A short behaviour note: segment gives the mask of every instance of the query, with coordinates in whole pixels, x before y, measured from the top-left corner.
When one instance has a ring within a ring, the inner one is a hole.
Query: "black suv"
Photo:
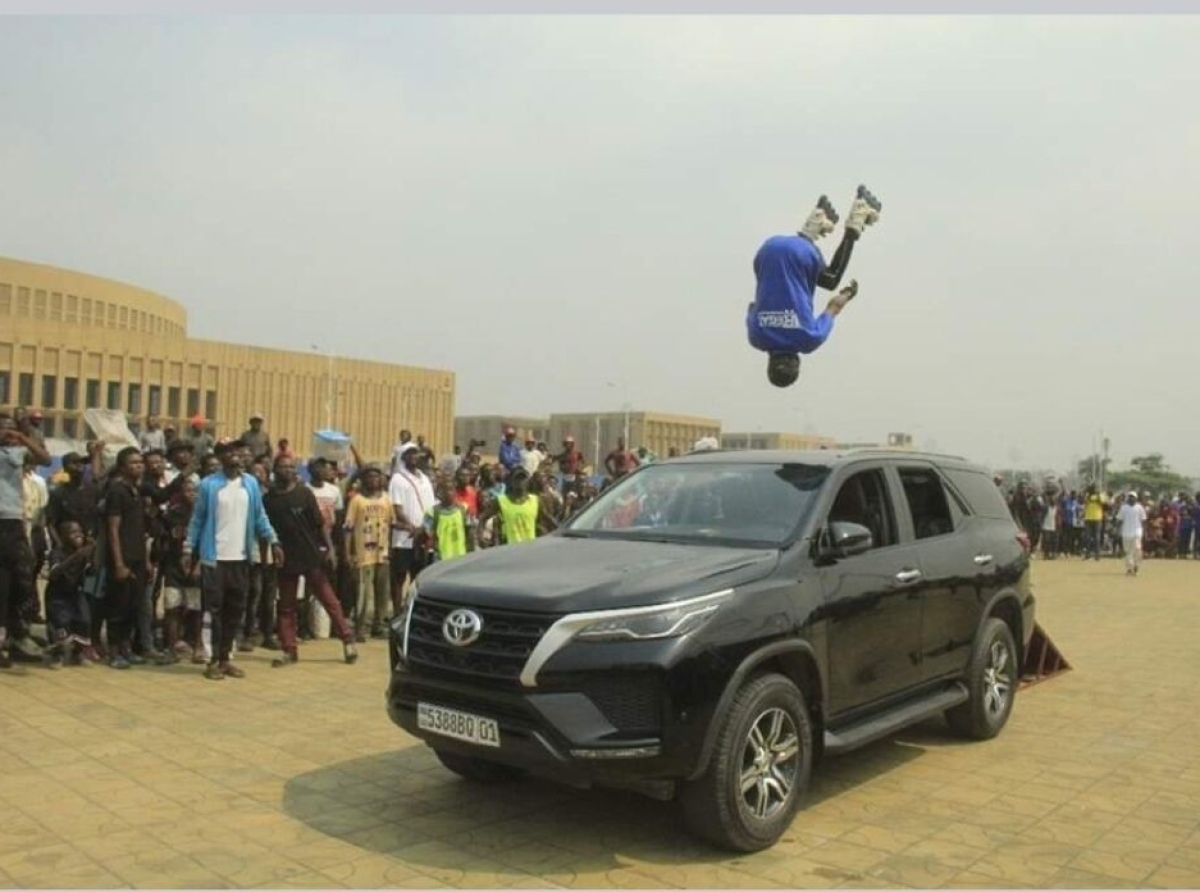
[[[768,847],[785,831],[808,785],[814,757],[847,751],[941,712],[958,734],[981,740],[997,735],[1011,713],[1022,655],[1034,628],[1028,554],[1001,495],[985,471],[960,459],[906,452],[768,452],[706,452],[645,467],[615,484],[550,537],[470,555],[426,570],[392,630],[388,712],[396,723],[431,746],[447,769],[477,781],[495,781],[530,772],[575,784],[632,787],[662,798],[680,798],[688,827],[715,844],[747,851]]]

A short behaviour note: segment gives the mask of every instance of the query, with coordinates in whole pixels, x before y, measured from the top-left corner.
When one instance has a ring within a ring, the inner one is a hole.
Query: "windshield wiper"
[[[581,539],[586,538],[590,538],[591,534],[587,531],[568,529],[561,529],[557,531],[560,536],[568,538],[576,538]]]

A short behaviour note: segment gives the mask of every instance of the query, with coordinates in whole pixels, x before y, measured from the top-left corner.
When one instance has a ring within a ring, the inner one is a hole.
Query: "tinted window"
[[[912,518],[914,533],[917,540],[944,535],[953,532],[954,526],[945,492],[940,477],[933,469],[917,468],[900,468],[899,472]]]
[[[564,527],[565,535],[696,542],[707,541],[725,544],[781,545],[795,533],[829,472],[827,467],[796,464],[707,463],[652,465],[612,486]]]
[[[1010,512],[998,487],[985,474],[973,471],[946,469],[944,472],[952,485],[966,500],[972,512],[978,516],[995,519],[1010,519]]]
[[[896,526],[885,480],[881,471],[873,470],[858,473],[847,479],[840,488],[829,513],[828,522],[848,522],[862,525],[871,531],[874,549],[897,544]]]

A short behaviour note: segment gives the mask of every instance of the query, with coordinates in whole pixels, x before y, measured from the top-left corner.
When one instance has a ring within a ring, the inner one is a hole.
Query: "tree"
[[[1156,496],[1171,495],[1190,488],[1190,479],[1171,470],[1160,453],[1152,453],[1147,455],[1131,458],[1131,469],[1112,473],[1109,478],[1109,488],[1115,490],[1135,490],[1141,493],[1149,493]]]

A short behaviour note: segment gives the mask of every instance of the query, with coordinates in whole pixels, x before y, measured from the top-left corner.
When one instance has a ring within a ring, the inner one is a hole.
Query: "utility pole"
[[[1103,455],[1100,468],[1100,480],[1101,478],[1100,489],[1102,492],[1106,491],[1107,465],[1109,458],[1110,440],[1101,432],[1101,443],[1103,451]]]
[[[327,360],[326,373],[325,429],[329,430],[333,429],[334,378],[334,356],[332,351],[323,351],[320,346],[313,344],[310,348],[317,353],[325,352]]]

